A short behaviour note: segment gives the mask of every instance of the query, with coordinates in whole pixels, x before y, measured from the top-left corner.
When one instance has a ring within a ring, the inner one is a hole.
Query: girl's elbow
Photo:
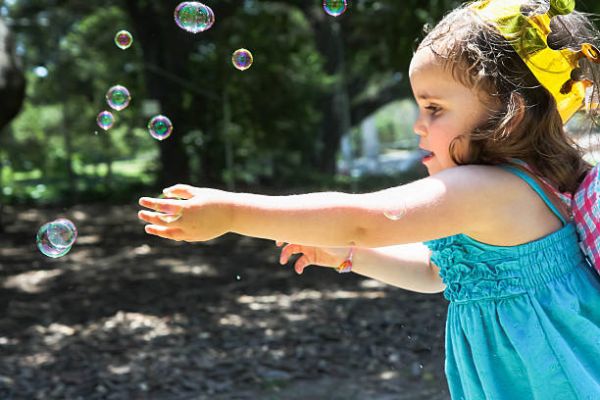
[[[444,292],[446,285],[442,284],[440,285],[433,285],[429,287],[425,288],[426,289],[422,291],[422,293],[429,294],[435,294]]]

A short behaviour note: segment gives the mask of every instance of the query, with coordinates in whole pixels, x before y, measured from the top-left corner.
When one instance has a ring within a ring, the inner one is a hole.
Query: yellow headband
[[[600,63],[600,51],[590,43],[583,43],[579,52],[568,48],[557,50],[550,49],[547,43],[547,36],[551,32],[550,25],[551,18],[558,15],[566,15],[574,11],[575,5],[575,0],[550,0],[550,8],[547,13],[529,16],[522,14],[522,6],[526,4],[526,0],[479,0],[469,6],[486,21],[495,24],[500,33],[507,39],[537,79],[555,98],[558,109],[564,124],[583,106],[586,96],[586,89],[593,87],[593,82],[586,79],[580,79],[574,71],[580,69],[579,60],[584,57],[593,62]]]

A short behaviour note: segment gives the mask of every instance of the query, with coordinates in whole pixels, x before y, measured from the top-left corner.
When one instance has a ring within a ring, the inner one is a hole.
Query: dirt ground
[[[231,235],[203,244],[176,243],[145,235],[142,224],[136,219],[136,205],[120,206],[91,205],[65,209],[4,208],[4,232],[0,233],[0,399],[94,399],[153,400],[206,399],[367,400],[417,399],[440,400],[449,398],[443,371],[444,322],[447,304],[442,295],[415,294],[352,274],[339,275],[329,269],[310,268],[301,276],[277,263],[278,251],[272,242]],[[36,248],[35,235],[40,225],[58,217],[72,218],[79,230],[79,240],[68,255],[57,260],[44,257]]]

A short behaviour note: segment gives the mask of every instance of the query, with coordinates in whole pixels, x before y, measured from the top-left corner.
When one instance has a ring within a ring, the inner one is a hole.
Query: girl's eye
[[[429,105],[424,108],[431,114],[435,114],[440,111],[440,107],[439,107],[435,105]]]

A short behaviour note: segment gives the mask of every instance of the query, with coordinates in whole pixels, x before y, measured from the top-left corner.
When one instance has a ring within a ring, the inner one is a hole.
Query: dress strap
[[[557,202],[556,203],[552,201],[547,191],[542,185],[543,185],[540,181],[528,173],[523,169],[513,165],[501,165],[502,168],[522,178],[542,199],[549,208],[560,220],[564,227],[568,222],[564,216],[564,212],[561,212],[557,206],[557,204],[561,204],[559,199],[555,196],[552,198],[556,198]]]

